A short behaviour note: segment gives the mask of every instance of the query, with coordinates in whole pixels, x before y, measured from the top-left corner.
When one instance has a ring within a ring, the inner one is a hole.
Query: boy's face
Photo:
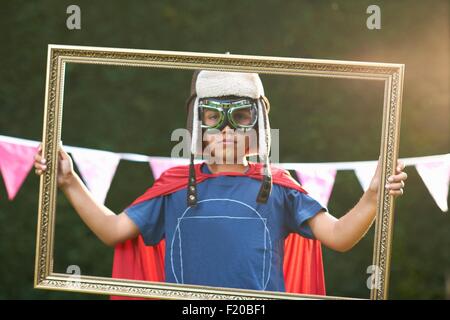
[[[255,130],[257,122],[257,107],[256,102],[242,97],[237,97],[230,99],[208,98],[200,102],[200,113],[202,122],[203,134],[203,149],[204,157],[209,163],[224,164],[242,164],[245,157],[255,153],[257,148],[257,131]]]

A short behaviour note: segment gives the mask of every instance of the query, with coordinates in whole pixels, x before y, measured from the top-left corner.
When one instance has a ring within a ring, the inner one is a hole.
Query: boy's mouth
[[[233,139],[224,139],[220,141],[219,142],[219,143],[226,144],[233,144],[237,142]]]

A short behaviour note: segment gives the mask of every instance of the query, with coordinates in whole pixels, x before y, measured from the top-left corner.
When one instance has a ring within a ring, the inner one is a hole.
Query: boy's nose
[[[235,131],[227,124],[222,130],[223,133],[229,132],[231,133]]]
[[[223,136],[227,137],[231,137],[234,136],[234,129],[230,128],[228,124],[227,126],[224,127],[221,132]]]
[[[228,124],[227,126],[224,127],[221,132],[222,139],[230,140],[234,140],[235,138],[235,134],[234,129],[230,128]]]

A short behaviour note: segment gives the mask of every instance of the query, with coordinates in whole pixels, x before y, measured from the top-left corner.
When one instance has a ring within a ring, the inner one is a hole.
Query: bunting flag
[[[104,204],[110,186],[120,160],[120,155],[112,152],[76,148],[72,148],[71,153],[74,160],[87,187],[91,192],[93,196],[99,203]]]
[[[318,167],[306,166],[299,165],[295,170],[298,178],[302,186],[307,190],[310,195],[325,207],[328,207],[329,198],[330,198],[333,187],[335,181],[336,171],[334,168],[323,166]]]
[[[154,180],[157,180],[164,171],[173,167],[181,165],[185,165],[189,164],[189,159],[181,158],[175,158],[155,157],[150,157],[149,161],[151,169],[153,174]]]
[[[155,179],[159,177],[162,172],[174,166],[188,164],[190,160],[182,158],[158,157],[127,153],[119,153],[78,147],[64,146],[65,151],[71,154],[82,178],[98,202],[104,203],[119,162],[123,160],[148,163]],[[365,192],[367,190],[375,172],[378,160],[374,161],[333,162],[321,163],[281,163],[276,165],[289,170],[294,170],[300,182],[311,195],[323,205],[327,207],[335,181],[336,172],[340,170],[353,170]],[[3,177],[9,200],[13,200],[20,189],[26,177],[33,167],[34,156],[37,152],[39,141],[30,140],[0,135],[0,172]],[[414,166],[437,205],[442,211],[447,212],[448,208],[447,200],[449,191],[450,175],[450,153],[448,154],[399,159],[407,166]],[[201,162],[196,159],[195,163]]]
[[[362,164],[354,169],[355,173],[364,191],[367,191],[374,176],[378,162],[379,161],[375,161],[373,162],[368,162],[364,164]]]
[[[37,152],[38,146],[37,142],[34,146],[23,144],[12,143],[4,141],[0,141],[0,169],[6,188],[9,200],[13,200],[21,187],[24,181],[34,164],[34,156]]]
[[[450,173],[450,162],[447,156],[447,160],[426,162],[417,164],[415,167],[434,200],[440,209],[444,212],[448,212],[448,206],[447,201],[449,189]]]

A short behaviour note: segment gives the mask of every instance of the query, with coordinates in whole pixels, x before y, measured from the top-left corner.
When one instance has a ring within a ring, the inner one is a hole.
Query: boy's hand
[[[61,144],[58,151],[58,164],[57,183],[58,187],[63,188],[70,184],[75,174],[73,168],[73,163],[71,158],[63,149]],[[38,153],[34,155],[35,163],[34,161],[35,172],[37,175],[41,175],[47,170],[46,159],[42,157],[42,143],[40,143],[38,149]]]
[[[389,189],[389,194],[396,196],[403,195],[404,192],[403,189],[405,185],[404,181],[407,179],[407,173],[402,171],[405,167],[404,163],[400,161],[397,161],[396,172],[395,174],[389,177],[387,182],[382,182],[386,184],[386,188]],[[381,179],[380,174],[381,176],[381,158],[380,156],[376,170],[369,187],[368,191],[372,192],[377,195],[380,188]]]

